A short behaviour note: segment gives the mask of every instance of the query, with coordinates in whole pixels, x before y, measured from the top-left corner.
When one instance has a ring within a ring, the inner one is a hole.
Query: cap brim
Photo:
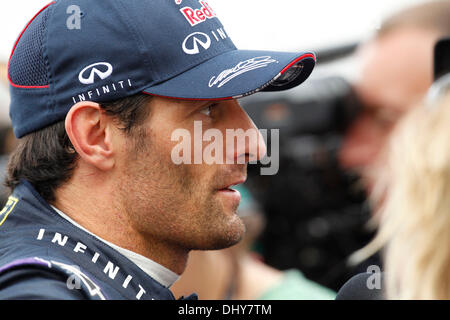
[[[310,52],[297,53],[287,52],[233,50],[214,57],[181,74],[159,84],[147,88],[142,92],[153,95],[190,100],[214,100],[238,98],[262,91],[279,91],[289,89],[302,83],[309,77],[314,67],[316,59],[314,53]]]

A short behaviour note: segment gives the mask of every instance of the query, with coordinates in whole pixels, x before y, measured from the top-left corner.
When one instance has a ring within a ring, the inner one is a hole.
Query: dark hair
[[[70,179],[76,166],[78,156],[65,130],[65,121],[61,121],[43,129],[29,134],[19,140],[18,146],[10,156],[5,184],[11,191],[24,179],[31,183],[37,191],[46,201],[51,202],[55,200],[55,190]],[[140,125],[150,116],[150,110],[148,106],[151,96],[143,94],[139,94],[111,102],[100,103],[101,108],[110,116],[117,120],[118,127],[128,136],[134,138],[136,148],[142,147],[145,134]]]

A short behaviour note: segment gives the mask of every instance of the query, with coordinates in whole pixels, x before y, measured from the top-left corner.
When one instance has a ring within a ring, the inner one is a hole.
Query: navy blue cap
[[[278,91],[288,89],[298,85],[308,78],[315,65],[315,55],[311,52],[281,52],[237,50],[213,9],[205,0],[57,0],[44,7],[30,22],[19,37],[13,49],[8,66],[11,98],[10,114],[15,135],[20,137],[64,119],[71,107],[81,101],[108,102],[141,92],[153,95],[190,100],[214,100],[238,98],[261,91]]]

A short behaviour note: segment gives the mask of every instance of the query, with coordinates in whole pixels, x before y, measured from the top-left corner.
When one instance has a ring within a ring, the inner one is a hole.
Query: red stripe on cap
[[[8,74],[8,79],[11,85],[18,88],[48,88],[49,86],[50,85],[40,86],[23,86],[15,84],[12,81],[9,74],[9,64],[17,45],[23,34],[29,26],[34,19],[43,11],[48,7],[56,2],[54,1],[51,2],[44,7],[36,14],[34,16],[28,23],[21,33],[20,34],[14,45],[10,56],[8,62],[8,69],[7,76]]]
[[[315,62],[316,60],[316,58],[314,54],[308,53],[309,54],[305,54],[299,57],[287,65],[280,73],[281,74],[283,74],[285,72],[294,65],[300,61],[307,58],[312,58]]]

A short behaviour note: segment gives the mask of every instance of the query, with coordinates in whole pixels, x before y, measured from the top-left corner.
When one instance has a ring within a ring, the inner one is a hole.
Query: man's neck
[[[85,176],[84,181],[78,181],[74,177],[70,181],[59,188],[56,192],[56,200],[51,204],[63,212],[78,224],[99,237],[120,247],[134,252],[150,259],[178,274],[182,274],[186,266],[188,255],[188,250],[180,248],[163,241],[161,241],[151,235],[142,233],[134,229],[129,217],[129,212],[119,203],[119,199],[117,199],[115,190],[102,179],[95,179],[95,183]]]

